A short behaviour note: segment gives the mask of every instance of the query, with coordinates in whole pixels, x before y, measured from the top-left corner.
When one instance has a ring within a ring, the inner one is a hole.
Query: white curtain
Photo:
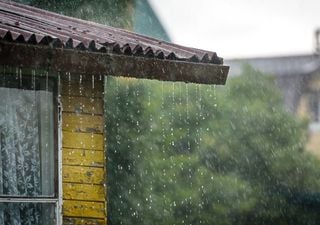
[[[26,90],[0,87],[0,197],[23,197],[29,199],[43,197],[53,197],[54,193],[54,143],[53,108],[52,93],[47,91],[39,90]],[[33,203],[0,203],[0,225],[36,225],[51,224],[50,220],[42,220],[54,216],[54,207],[49,204]]]

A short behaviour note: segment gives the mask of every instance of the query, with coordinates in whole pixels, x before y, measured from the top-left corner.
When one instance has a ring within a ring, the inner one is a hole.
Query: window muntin
[[[55,219],[50,219],[51,215],[55,215],[58,201],[57,189],[57,159],[55,133],[56,116],[55,112],[56,108],[55,99],[55,80],[51,78],[45,73],[37,75],[22,75],[21,71],[15,75],[8,73],[0,74],[0,183],[0,224],[55,224]]]

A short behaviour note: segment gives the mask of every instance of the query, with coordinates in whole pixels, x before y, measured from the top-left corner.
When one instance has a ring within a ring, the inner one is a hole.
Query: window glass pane
[[[0,75],[0,173],[0,195],[11,196],[28,196],[32,197],[41,196],[54,196],[54,119],[53,94],[52,90],[53,82],[47,77],[24,76]]]
[[[55,212],[55,204],[41,203],[0,203],[0,224],[3,225],[52,225],[56,223]]]

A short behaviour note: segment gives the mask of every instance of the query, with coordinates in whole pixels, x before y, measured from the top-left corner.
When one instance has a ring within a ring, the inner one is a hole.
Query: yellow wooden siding
[[[69,183],[65,183],[64,182],[63,187],[64,198],[68,200],[77,200],[94,201],[105,202],[105,193],[104,186],[102,185],[82,184]]]
[[[96,219],[84,218],[64,217],[63,221],[63,225],[105,225],[105,220],[103,219]]]
[[[63,172],[62,174],[63,178],[63,182],[83,183],[84,184],[102,184],[103,186],[105,179],[105,173],[104,168],[91,167],[79,166],[75,166],[63,165]]]
[[[74,165],[87,166],[100,167],[104,167],[105,161],[105,155],[104,151],[77,149],[71,149],[65,148],[64,147],[62,156],[64,165]]]
[[[103,115],[103,99],[101,98],[81,97],[75,96],[64,96],[61,100],[63,107],[63,111],[66,112],[71,112],[79,114],[83,113],[86,114],[94,114]]]
[[[78,82],[71,82],[67,81],[66,83],[62,83],[61,89],[65,96],[75,96],[94,97],[101,97],[104,90],[102,85],[99,85],[99,81],[98,84],[96,80],[93,85],[92,82],[84,81],[80,86],[80,83]]]
[[[104,136],[101,134],[85,133],[75,132],[71,132],[63,131],[62,138],[62,144],[64,148],[72,148],[85,149],[100,150],[104,150]]]
[[[105,217],[105,204],[100,202],[86,201],[65,200],[64,199],[63,206],[63,215],[69,217],[76,217],[95,218],[104,219]]]
[[[66,225],[102,225],[106,224],[106,171],[104,132],[103,103],[103,81],[95,81],[94,86],[89,78],[80,84],[78,79],[69,80],[62,80],[61,92],[62,96],[61,101],[63,110],[62,115],[62,160],[63,198],[63,224]]]
[[[63,113],[63,118],[62,129],[65,131],[77,132],[98,133],[103,133],[104,126],[103,125],[103,117],[101,116],[96,116],[79,114],[71,113]]]

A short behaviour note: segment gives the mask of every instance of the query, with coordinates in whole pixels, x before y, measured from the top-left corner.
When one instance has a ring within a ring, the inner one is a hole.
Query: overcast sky
[[[184,45],[214,51],[220,56],[226,58],[268,56],[300,54],[312,53],[314,48],[314,32],[316,28],[320,28],[320,0],[149,0],[166,29],[173,42]]]

